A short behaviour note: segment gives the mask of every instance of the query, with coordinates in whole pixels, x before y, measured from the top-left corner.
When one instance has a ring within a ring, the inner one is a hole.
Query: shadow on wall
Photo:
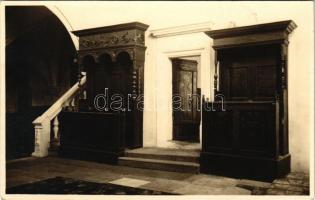
[[[7,159],[11,159],[28,156],[32,153],[34,146],[34,131],[32,121],[59,98],[76,80],[77,66],[73,64],[73,59],[76,53],[76,51],[69,34],[63,25],[55,15],[45,7],[41,6],[7,6],[6,9],[6,128],[6,155]]]

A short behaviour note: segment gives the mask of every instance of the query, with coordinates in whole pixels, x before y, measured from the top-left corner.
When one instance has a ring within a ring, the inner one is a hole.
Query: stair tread
[[[175,156],[196,157],[200,157],[200,151],[198,150],[187,150],[181,149],[163,148],[150,148],[146,147],[148,148],[141,148],[137,149],[129,150],[126,151],[127,154],[145,154],[158,155]]]
[[[145,158],[129,157],[119,157],[119,160],[123,160],[136,161],[148,162],[155,163],[172,164],[177,165],[192,166],[199,167],[199,164],[194,162],[175,161],[168,160],[152,159]]]

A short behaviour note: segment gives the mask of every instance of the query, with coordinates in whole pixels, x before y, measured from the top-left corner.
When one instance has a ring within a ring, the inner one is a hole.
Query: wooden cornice
[[[113,25],[108,26],[93,28],[80,30],[74,31],[72,33],[77,36],[83,36],[96,34],[101,33],[107,33],[126,30],[132,29],[136,29],[144,31],[149,27],[148,25],[138,22],[130,22],[132,23],[128,23]]]
[[[297,26],[292,20],[285,20],[287,21],[282,21],[269,23],[254,25],[239,27],[216,30],[212,30],[207,32],[204,32],[209,36],[214,39],[229,37],[244,35],[254,34],[258,33],[271,32],[284,31],[288,34],[292,32]]]
[[[270,23],[239,27],[223,29],[219,30],[213,30],[205,32],[210,38],[214,39],[212,47],[215,49],[219,49],[236,47],[243,46],[252,45],[281,43],[288,44],[288,36],[297,26],[291,19],[286,21],[282,21]]]

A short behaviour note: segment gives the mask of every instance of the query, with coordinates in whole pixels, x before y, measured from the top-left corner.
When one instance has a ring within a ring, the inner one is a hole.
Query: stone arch
[[[79,39],[71,32],[74,31],[74,30],[70,22],[62,12],[62,11],[55,6],[49,5],[45,6],[57,17],[64,26],[68,32],[74,45],[77,51],[79,48]]]
[[[34,149],[34,129],[30,125],[35,118],[27,116],[39,116],[59,98],[77,81],[78,73],[78,65],[73,62],[77,55],[76,40],[70,32],[72,29],[67,21],[57,13],[56,9],[49,8],[45,6],[33,6],[8,6],[5,8],[6,34],[6,61],[5,65],[6,71],[6,111],[11,114],[22,118],[25,123],[17,125],[14,119],[7,121],[8,127],[12,127],[6,131],[6,135],[13,141],[19,141],[17,145],[7,145],[7,159],[13,159],[31,155]],[[18,150],[16,146],[22,147]]]

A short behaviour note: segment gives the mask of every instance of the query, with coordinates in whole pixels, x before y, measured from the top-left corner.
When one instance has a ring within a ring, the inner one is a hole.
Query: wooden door
[[[179,59],[172,59],[173,71],[173,140],[190,141],[199,141],[199,134],[200,114],[198,106],[199,106],[200,95],[197,89],[197,62],[195,61]]]

